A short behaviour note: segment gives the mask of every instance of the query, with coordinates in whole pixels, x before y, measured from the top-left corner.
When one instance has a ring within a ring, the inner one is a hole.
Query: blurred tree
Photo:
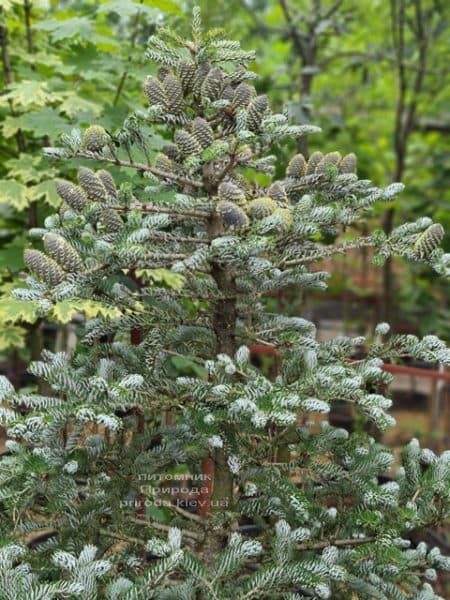
[[[3,92],[0,97],[0,290],[5,295],[0,301],[0,352],[29,348],[32,359],[38,359],[42,348],[42,330],[38,313],[27,311],[18,303],[12,303],[5,294],[17,285],[17,275],[23,267],[23,249],[28,244],[25,229],[41,226],[48,214],[60,204],[53,182],[56,171],[42,155],[42,148],[56,141],[61,134],[68,134],[75,127],[96,121],[110,131],[114,131],[122,122],[139,96],[145,69],[139,53],[132,52],[137,47],[144,47],[148,38],[163,15],[162,11],[182,14],[176,3],[169,0],[157,2],[114,0],[110,2],[74,1],[59,3],[32,3],[28,0],[8,0],[0,2],[0,76]],[[25,343],[27,332],[29,343]]]
[[[392,180],[397,181],[403,178],[405,172],[409,146],[413,132],[419,130],[425,125],[426,130],[433,129],[432,124],[419,120],[424,115],[429,115],[430,105],[435,94],[436,76],[441,83],[449,69],[440,62],[441,55],[434,51],[439,48],[439,36],[446,31],[441,18],[442,8],[437,2],[428,0],[390,0],[390,20],[395,69],[396,101],[393,139],[395,156],[395,165]],[[392,261],[388,259],[384,267],[384,299],[383,318],[390,320],[394,312],[394,285],[392,267]],[[391,231],[394,223],[395,207],[391,206],[383,215],[383,228],[387,234]],[[442,124],[438,124],[438,131],[442,131]]]

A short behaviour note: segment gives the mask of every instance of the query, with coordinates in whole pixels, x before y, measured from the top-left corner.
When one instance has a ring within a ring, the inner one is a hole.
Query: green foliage
[[[141,86],[140,64],[132,50],[137,45],[143,45],[163,10],[176,14],[181,12],[175,2],[148,3],[127,1],[107,2],[96,5],[90,2],[66,3],[62,6],[17,2],[1,3],[0,12],[2,55],[2,94],[0,98],[1,163],[0,170],[0,226],[3,232],[0,242],[2,257],[0,268],[0,281],[11,281],[23,266],[23,230],[29,226],[41,226],[51,209],[57,208],[61,202],[53,182],[56,172],[42,156],[42,146],[56,142],[62,134],[69,134],[73,128],[96,120],[112,131],[120,125],[124,115],[133,105]],[[24,340],[15,335],[10,341],[16,340],[19,348],[24,346]],[[122,93],[122,78],[128,82],[126,93]]]

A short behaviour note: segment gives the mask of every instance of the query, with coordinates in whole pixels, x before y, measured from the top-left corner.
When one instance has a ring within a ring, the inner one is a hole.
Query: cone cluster
[[[78,212],[82,212],[84,208],[88,205],[89,201],[105,203],[108,201],[116,201],[118,197],[117,187],[112,176],[108,171],[101,169],[96,172],[91,169],[82,166],[78,171],[78,177],[79,187],[66,180],[56,180],[56,184],[57,192],[64,202],[60,212],[63,215],[66,211],[68,207]],[[118,232],[123,226],[123,222],[118,212],[111,207],[106,207],[101,210],[98,222],[102,228],[109,232]]]
[[[67,211],[83,212],[90,202],[101,202],[104,206],[98,213],[98,226],[106,232],[113,233],[120,231],[123,226],[123,222],[118,212],[107,206],[107,201],[117,200],[118,194],[114,179],[108,171],[101,169],[96,172],[86,167],[80,167],[77,174],[79,186],[62,179],[57,179],[55,183],[57,192],[63,201],[60,211],[62,219]],[[63,281],[67,273],[80,273],[83,268],[83,263],[79,254],[65,238],[58,234],[49,232],[44,235],[43,240],[45,253],[38,250],[30,249],[25,250],[24,257],[25,264],[36,277],[51,287],[56,286]]]
[[[268,186],[266,190],[251,188],[246,181],[242,181],[239,177],[234,176],[219,184],[217,209],[222,218],[225,227],[233,228],[246,227],[252,222],[258,221],[273,216],[272,223],[278,225],[274,228],[280,232],[288,231],[292,224],[292,217],[290,203],[284,187],[279,181]],[[257,192],[257,197],[253,195]]]
[[[214,145],[215,134],[210,123],[213,121],[219,136],[221,132],[228,134],[236,129],[238,120],[251,132],[258,133],[262,122],[269,112],[268,98],[264,95],[257,95],[256,89],[246,81],[247,75],[245,69],[239,68],[231,72],[226,71],[203,57],[193,57],[193,59],[181,58],[159,68],[157,76],[149,75],[145,80],[143,88],[144,94],[150,105],[158,109],[157,113],[162,121],[179,124],[183,127],[175,130],[172,144],[168,144],[156,158],[155,167],[166,172],[177,172],[186,159],[200,155],[205,149]],[[243,163],[251,157],[251,152],[244,153],[239,156],[239,162]],[[197,110],[200,105],[204,110]]]
[[[321,175],[326,176],[330,174],[347,174],[356,173],[357,165],[356,155],[353,153],[348,154],[343,157],[337,151],[324,154],[319,151],[313,152],[307,162],[305,158],[302,154],[297,154],[289,161],[286,171],[286,176],[291,179],[300,179],[305,176],[310,175]]]

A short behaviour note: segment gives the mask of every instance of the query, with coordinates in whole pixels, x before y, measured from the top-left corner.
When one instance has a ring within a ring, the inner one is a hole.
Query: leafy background
[[[398,122],[400,80],[395,34],[395,16],[402,7],[405,12],[404,57],[407,103],[415,102],[414,124],[407,140],[401,178],[407,187],[400,200],[391,206],[381,205],[373,219],[381,225],[390,208],[396,223],[425,214],[440,221],[449,231],[450,211],[448,144],[449,120],[449,48],[446,35],[449,13],[445,3],[434,0],[336,0],[297,0],[293,2],[261,0],[229,0],[225,3],[200,0],[206,27],[227,27],[231,36],[242,40],[244,47],[257,49],[258,89],[269,93],[280,105],[287,102],[293,119],[320,125],[322,134],[310,137],[308,150],[355,152],[359,160],[359,174],[382,186],[396,179],[399,169],[395,135]],[[92,315],[104,309],[100,306],[61,306],[53,312],[53,323],[42,323],[32,305],[10,300],[8,293],[16,285],[23,267],[22,250],[31,244],[27,229],[40,226],[59,202],[53,181],[56,176],[72,177],[78,164],[54,164],[42,156],[42,149],[73,129],[99,123],[113,134],[129,113],[142,103],[141,87],[144,76],[153,70],[144,57],[145,43],[157,24],[166,21],[183,31],[194,3],[175,0],[50,1],[0,0],[0,35],[2,50],[2,92],[0,96],[0,349],[3,365],[17,374],[28,359],[38,357],[44,343],[52,344],[77,311]],[[421,266],[393,266],[394,287],[391,297],[378,276],[372,291],[379,300],[382,315],[394,322],[394,328],[435,333],[449,340],[448,285]],[[330,290],[344,302],[343,289],[363,298],[369,291],[352,273],[351,259],[334,272]],[[416,92],[413,86],[420,64],[420,44],[414,19],[419,5],[425,30],[427,58],[420,90]],[[344,313],[349,320],[358,318],[353,304]],[[156,148],[162,141],[156,136],[152,139]]]

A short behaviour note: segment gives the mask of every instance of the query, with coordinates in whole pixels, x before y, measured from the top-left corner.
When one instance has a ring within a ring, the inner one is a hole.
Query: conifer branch
[[[238,146],[238,145],[237,141],[234,148],[230,153],[229,160],[228,162],[223,169],[219,174],[215,182],[216,187],[217,186],[221,183],[228,173],[232,170],[236,163],[236,154]]]
[[[23,542],[30,547],[34,547],[40,543],[44,542],[50,538],[58,535],[58,531],[50,526],[46,528],[42,529],[32,532],[23,538]]]
[[[132,518],[128,520],[134,524],[168,532],[173,528],[171,526],[162,524],[154,521],[149,521],[142,519]],[[182,529],[180,530],[183,535],[194,540],[201,541],[205,538],[203,535],[193,531]]]
[[[151,259],[169,261],[177,261],[186,259],[189,255],[182,253],[160,253],[154,252],[156,253],[150,253],[145,255],[144,259]]]
[[[113,106],[117,105],[121,94],[125,84],[126,79],[128,75],[129,70],[129,66],[132,60],[133,55],[130,51],[127,61],[126,67],[121,76],[119,82],[114,98],[113,102]],[[139,20],[142,14],[142,10],[143,0],[139,0],[139,7],[136,13],[133,25],[133,29],[131,39],[131,50],[134,50],[138,33]]]
[[[150,241],[154,241],[168,243],[172,242],[177,243],[199,244],[200,245],[205,244],[209,244],[211,240],[192,237],[180,236],[173,236],[171,237],[167,235],[149,235],[146,239]]]
[[[206,526],[206,522],[205,519],[198,515],[185,510],[176,504],[167,504],[166,507],[176,512],[185,518],[192,521],[196,522],[202,526]]]
[[[296,546],[297,550],[301,551],[320,550],[330,546],[343,547],[349,547],[362,545],[374,542],[377,539],[374,537],[368,537],[366,538],[354,538],[338,540],[325,540],[320,542],[314,543],[310,543],[300,544]]]
[[[162,214],[165,214],[182,217],[189,217],[203,219],[209,219],[211,215],[207,211],[187,210],[167,207],[165,206],[157,206],[149,204],[138,204],[127,207],[116,205],[112,205],[111,208],[117,211],[123,212],[127,212],[131,210],[139,210],[143,212]]]
[[[201,182],[194,180],[165,171],[162,170],[144,163],[136,162],[132,160],[126,161],[118,158],[98,157],[94,157],[89,153],[78,151],[73,154],[74,157],[79,158],[85,158],[91,160],[99,160],[119,166],[149,172],[158,177],[171,180],[177,183],[194,187],[198,189],[202,189],[203,185]]]
[[[348,242],[345,242],[339,246],[332,246],[326,247],[321,250],[297,259],[283,260],[280,262],[280,266],[286,267],[299,265],[317,261],[318,260],[332,256],[335,254],[344,254],[352,249],[358,248],[375,246],[375,243],[372,237],[367,237]]]
[[[110,538],[122,541],[128,542],[128,543],[144,547],[146,546],[146,542],[139,538],[129,536],[122,534],[120,534],[103,529],[99,531],[100,534]]]

